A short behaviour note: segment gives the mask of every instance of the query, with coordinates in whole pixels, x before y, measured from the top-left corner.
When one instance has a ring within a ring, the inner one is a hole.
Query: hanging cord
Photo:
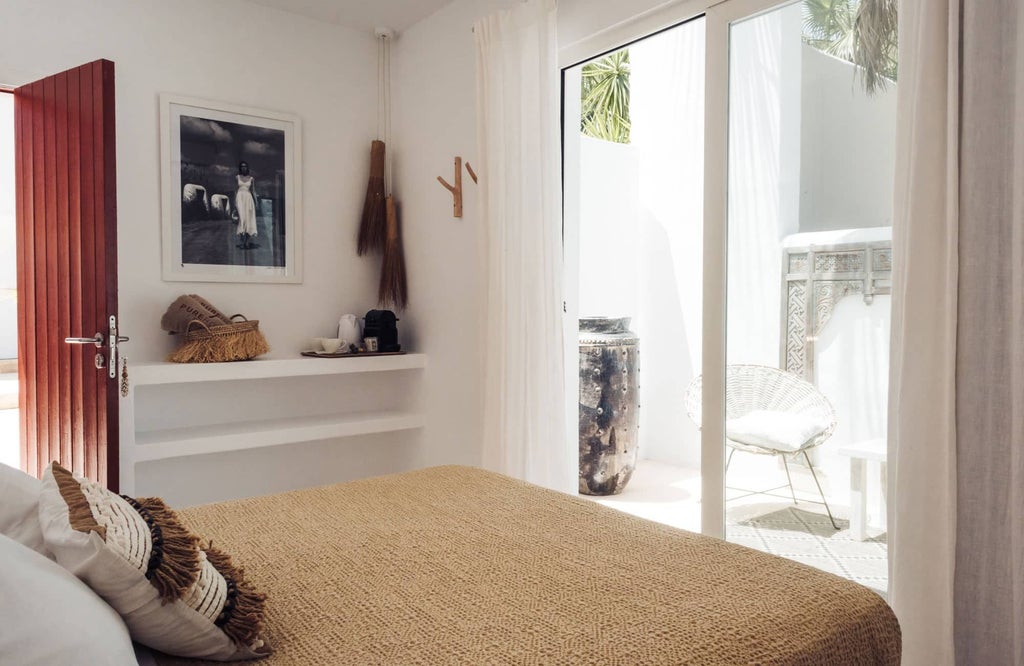
[[[383,46],[383,77],[384,81],[383,90],[384,104],[383,102],[385,143],[388,148],[385,157],[385,190],[387,197],[392,195],[392,171],[393,159],[392,132],[391,109],[392,101],[391,78],[391,40],[389,36],[385,35],[381,38]]]
[[[377,124],[376,138],[383,141],[384,83],[384,36],[378,36],[377,43]]]

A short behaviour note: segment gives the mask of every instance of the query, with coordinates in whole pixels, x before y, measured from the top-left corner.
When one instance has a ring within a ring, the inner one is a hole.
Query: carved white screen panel
[[[827,246],[791,247],[784,249],[782,269],[783,278],[782,339],[780,354],[780,367],[813,381],[814,343],[830,318],[837,302],[850,295],[860,295],[869,306],[876,294],[889,294],[891,289],[891,240],[840,244]]]

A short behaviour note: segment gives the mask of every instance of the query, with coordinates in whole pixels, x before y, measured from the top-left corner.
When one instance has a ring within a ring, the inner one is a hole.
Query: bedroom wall
[[[200,293],[225,310],[257,317],[277,356],[293,356],[309,337],[329,335],[342,312],[363,313],[375,304],[379,263],[356,258],[354,247],[356,225],[365,192],[369,142],[376,131],[376,48],[374,36],[236,0],[206,1],[108,0],[84,3],[78,0],[5,0],[0,6],[0,84],[19,85],[100,57],[116,62],[116,79],[120,305],[123,332],[133,339],[123,349],[130,362],[162,359],[172,344],[159,327],[159,317],[171,300],[181,293]],[[303,121],[304,284],[298,285],[163,283],[160,268],[160,178],[158,93],[169,92],[294,113]],[[322,442],[153,463],[140,470],[139,488],[181,504],[297,487],[407,469],[425,461],[420,433]],[[302,409],[309,396],[297,386],[277,392],[275,410]],[[227,388],[212,397],[210,408],[232,416],[239,414],[238,398]],[[394,377],[388,387],[397,392],[417,390],[403,385],[405,377]],[[413,294],[426,302],[444,295],[427,296],[416,286]],[[172,413],[182,405],[170,400],[165,409]],[[386,380],[366,377],[357,381],[378,383]],[[333,399],[327,392],[319,400]]]
[[[178,294],[198,292],[223,309],[259,318],[276,356],[294,354],[309,336],[326,335],[341,312],[365,312],[375,300],[376,265],[355,258],[353,224],[359,213],[366,180],[365,149],[375,129],[375,49],[373,36],[235,0],[212,3],[199,0],[106,0],[102,2],[5,0],[0,11],[0,83],[16,86],[100,57],[115,61],[116,75],[120,306],[123,331],[133,338],[124,353],[135,361],[162,359],[172,344],[159,327],[159,316]],[[305,281],[300,285],[213,284],[162,282],[160,271],[160,177],[158,93],[168,92],[293,113],[302,118],[304,134],[303,178]]]

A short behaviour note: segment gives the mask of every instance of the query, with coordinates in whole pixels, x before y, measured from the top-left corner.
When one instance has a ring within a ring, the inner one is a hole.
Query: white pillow
[[[0,535],[0,628],[0,663],[32,665],[67,664],[88,664],[92,666],[121,666],[137,664],[129,633],[121,617],[86,585],[53,561],[5,536]]]
[[[821,419],[804,414],[765,410],[755,410],[737,418],[726,421],[726,437],[730,440],[752,446],[784,451],[798,451],[810,440],[825,430],[829,424]]]
[[[0,463],[0,533],[52,559],[52,555],[45,546],[38,516],[39,498],[42,486],[41,481],[16,468]]]

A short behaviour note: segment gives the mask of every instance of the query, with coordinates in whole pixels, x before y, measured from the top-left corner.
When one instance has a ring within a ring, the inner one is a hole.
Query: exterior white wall
[[[800,189],[800,228],[801,232],[886,226],[892,225],[895,150],[896,104],[896,88],[893,84],[871,96],[866,95],[854,77],[854,68],[851,64],[827,55],[807,45],[802,45],[802,115]]]
[[[579,163],[565,165],[579,170],[580,196],[579,274],[580,278],[579,302],[580,317],[634,317],[632,328],[636,333],[642,311],[639,302],[640,294],[647,284],[641,277],[641,237],[644,225],[640,194],[640,179],[636,145],[621,144],[581,136]]]
[[[637,263],[641,281],[637,329],[641,336],[641,456],[679,464],[700,466],[700,433],[683,408],[687,386],[701,372],[703,280],[704,122],[704,81],[705,25],[702,18],[640,42],[630,47],[632,139],[639,165],[640,229],[640,252]]]
[[[727,321],[727,364],[749,363],[778,366],[780,332],[781,239],[799,230],[800,135],[798,123],[795,127],[789,114],[799,113],[801,71],[799,51],[794,55],[793,44],[800,45],[802,7],[798,3],[734,25],[730,37],[730,99]]]

